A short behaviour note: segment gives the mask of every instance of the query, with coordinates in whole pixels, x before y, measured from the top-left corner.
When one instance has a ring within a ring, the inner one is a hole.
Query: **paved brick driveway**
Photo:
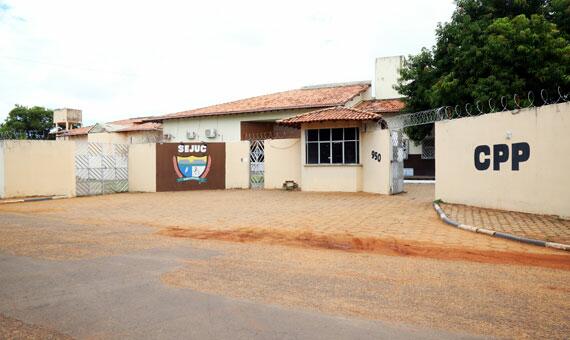
[[[440,204],[448,217],[457,222],[474,226],[536,239],[566,244],[570,244],[570,220],[561,219],[555,216],[531,214],[480,208],[462,205],[450,204]]]
[[[360,193],[321,193],[241,190],[172,192],[140,194],[132,193],[20,204],[0,205],[0,212],[9,211],[61,219],[75,223],[86,223],[107,226],[115,224],[144,225],[157,228],[190,228],[194,230],[221,231],[240,230],[293,232],[297,234],[310,233],[322,235],[346,235],[350,237],[367,237],[376,239],[420,242],[451,247],[497,251],[551,253],[555,251],[463,231],[447,226],[439,220],[431,205],[434,194],[433,184],[406,185],[407,193],[394,196],[389,196]]]

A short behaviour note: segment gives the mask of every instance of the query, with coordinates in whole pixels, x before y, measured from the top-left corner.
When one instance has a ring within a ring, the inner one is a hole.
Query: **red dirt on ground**
[[[236,242],[259,242],[267,244],[276,244],[292,246],[303,248],[314,248],[329,249],[352,252],[363,252],[394,256],[409,256],[458,261],[466,261],[495,264],[526,265],[566,270],[570,271],[570,256],[566,255],[542,254],[481,250],[475,250],[453,247],[447,247],[426,242],[408,241],[393,239],[389,240],[371,237],[358,237],[348,234],[318,234],[307,231],[297,232],[269,230],[238,229],[225,231],[182,228],[165,228],[156,233],[160,235],[179,238],[206,239]]]

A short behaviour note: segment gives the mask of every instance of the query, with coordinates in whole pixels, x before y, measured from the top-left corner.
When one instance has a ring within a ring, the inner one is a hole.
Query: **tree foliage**
[[[47,136],[49,131],[52,126],[53,116],[53,111],[39,106],[29,107],[18,105],[16,105],[9,113],[4,123],[0,125],[0,132],[6,133],[19,134],[17,135],[32,133],[35,135],[42,135]]]
[[[504,95],[525,94],[528,90],[538,94],[542,88],[554,92],[558,85],[566,89],[570,84],[570,0],[456,0],[456,8],[450,22],[438,25],[436,32],[436,44],[430,49],[425,48],[417,55],[409,57],[405,66],[401,71],[398,91],[406,97],[407,111],[414,112],[444,106],[453,106],[477,101],[486,102],[491,98],[496,99]],[[421,141],[431,131],[431,127],[420,126],[406,129],[406,133],[415,141]]]

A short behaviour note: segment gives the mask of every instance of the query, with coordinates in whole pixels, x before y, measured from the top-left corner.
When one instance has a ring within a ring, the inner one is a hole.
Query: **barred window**
[[[310,129],[306,130],[306,164],[359,164],[359,128],[331,128],[329,129]]]

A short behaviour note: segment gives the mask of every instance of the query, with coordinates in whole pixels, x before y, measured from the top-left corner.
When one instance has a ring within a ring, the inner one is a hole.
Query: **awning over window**
[[[378,113],[340,106],[337,107],[329,108],[313,111],[287,118],[277,121],[280,124],[299,127],[302,123],[310,123],[330,121],[365,121],[369,120],[376,121],[383,121],[382,115]]]

